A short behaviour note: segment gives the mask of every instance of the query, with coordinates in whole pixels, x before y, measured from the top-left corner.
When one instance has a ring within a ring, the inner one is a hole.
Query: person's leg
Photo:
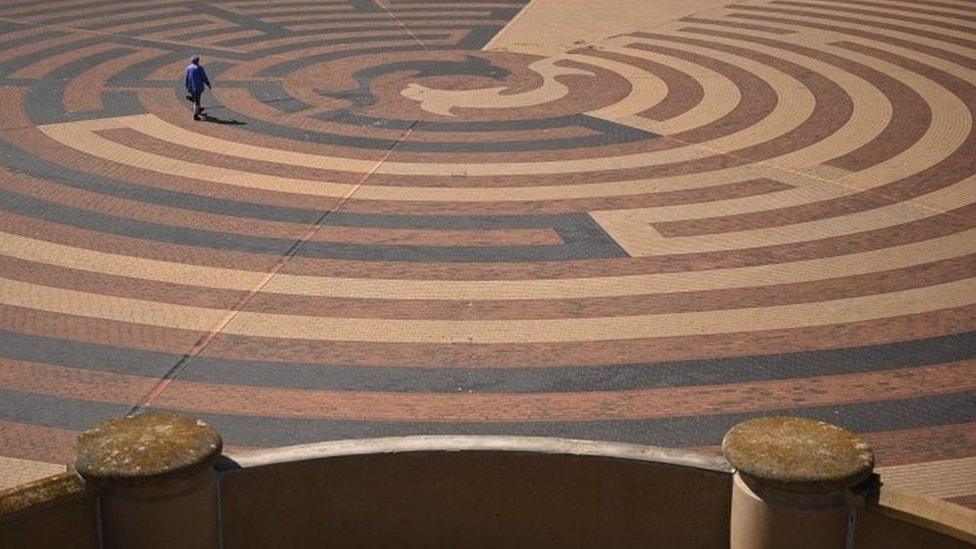
[[[199,120],[202,110],[201,102],[202,92],[193,92],[192,97],[194,108],[194,112],[193,116],[194,120]]]

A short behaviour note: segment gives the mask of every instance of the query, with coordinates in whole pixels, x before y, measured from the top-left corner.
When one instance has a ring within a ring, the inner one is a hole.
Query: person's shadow
[[[205,113],[201,114],[203,121],[217,124],[234,125],[246,125],[246,123],[235,119],[222,119],[218,117]]]

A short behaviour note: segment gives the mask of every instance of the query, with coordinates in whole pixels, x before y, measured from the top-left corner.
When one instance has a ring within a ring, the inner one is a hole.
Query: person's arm
[[[191,91],[191,85],[190,72],[188,69],[186,72],[185,70],[184,83],[185,87],[187,91]]]
[[[208,88],[212,89],[212,86],[210,81],[205,70],[201,66],[200,68],[203,82]]]

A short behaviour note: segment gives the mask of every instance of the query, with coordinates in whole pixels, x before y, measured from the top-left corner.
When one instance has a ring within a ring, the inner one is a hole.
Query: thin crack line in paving
[[[376,0],[376,4],[380,6],[400,27],[413,37],[414,40],[426,51],[430,51],[427,45],[409,28],[395,15],[391,11],[382,0]]]
[[[420,121],[416,119],[388,150],[369,172],[363,175],[359,182],[340,200],[336,207],[325,211],[309,228],[282,256],[272,267],[255,288],[251,290],[235,305],[228,312],[215,327],[203,334],[191,348],[161,377],[146,394],[133,405],[126,415],[131,416],[150,406],[194,359],[201,354],[217,335],[260,293],[291,259],[297,255],[307,244],[326,224],[330,216],[338,212],[369,180],[378,170],[395,152],[399,144],[406,140]]]

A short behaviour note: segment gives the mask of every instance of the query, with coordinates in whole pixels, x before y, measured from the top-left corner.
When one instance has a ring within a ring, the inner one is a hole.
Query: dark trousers
[[[189,100],[193,103],[194,107],[194,116],[198,116],[202,112],[201,101],[203,90],[198,91],[188,91],[188,96]]]

